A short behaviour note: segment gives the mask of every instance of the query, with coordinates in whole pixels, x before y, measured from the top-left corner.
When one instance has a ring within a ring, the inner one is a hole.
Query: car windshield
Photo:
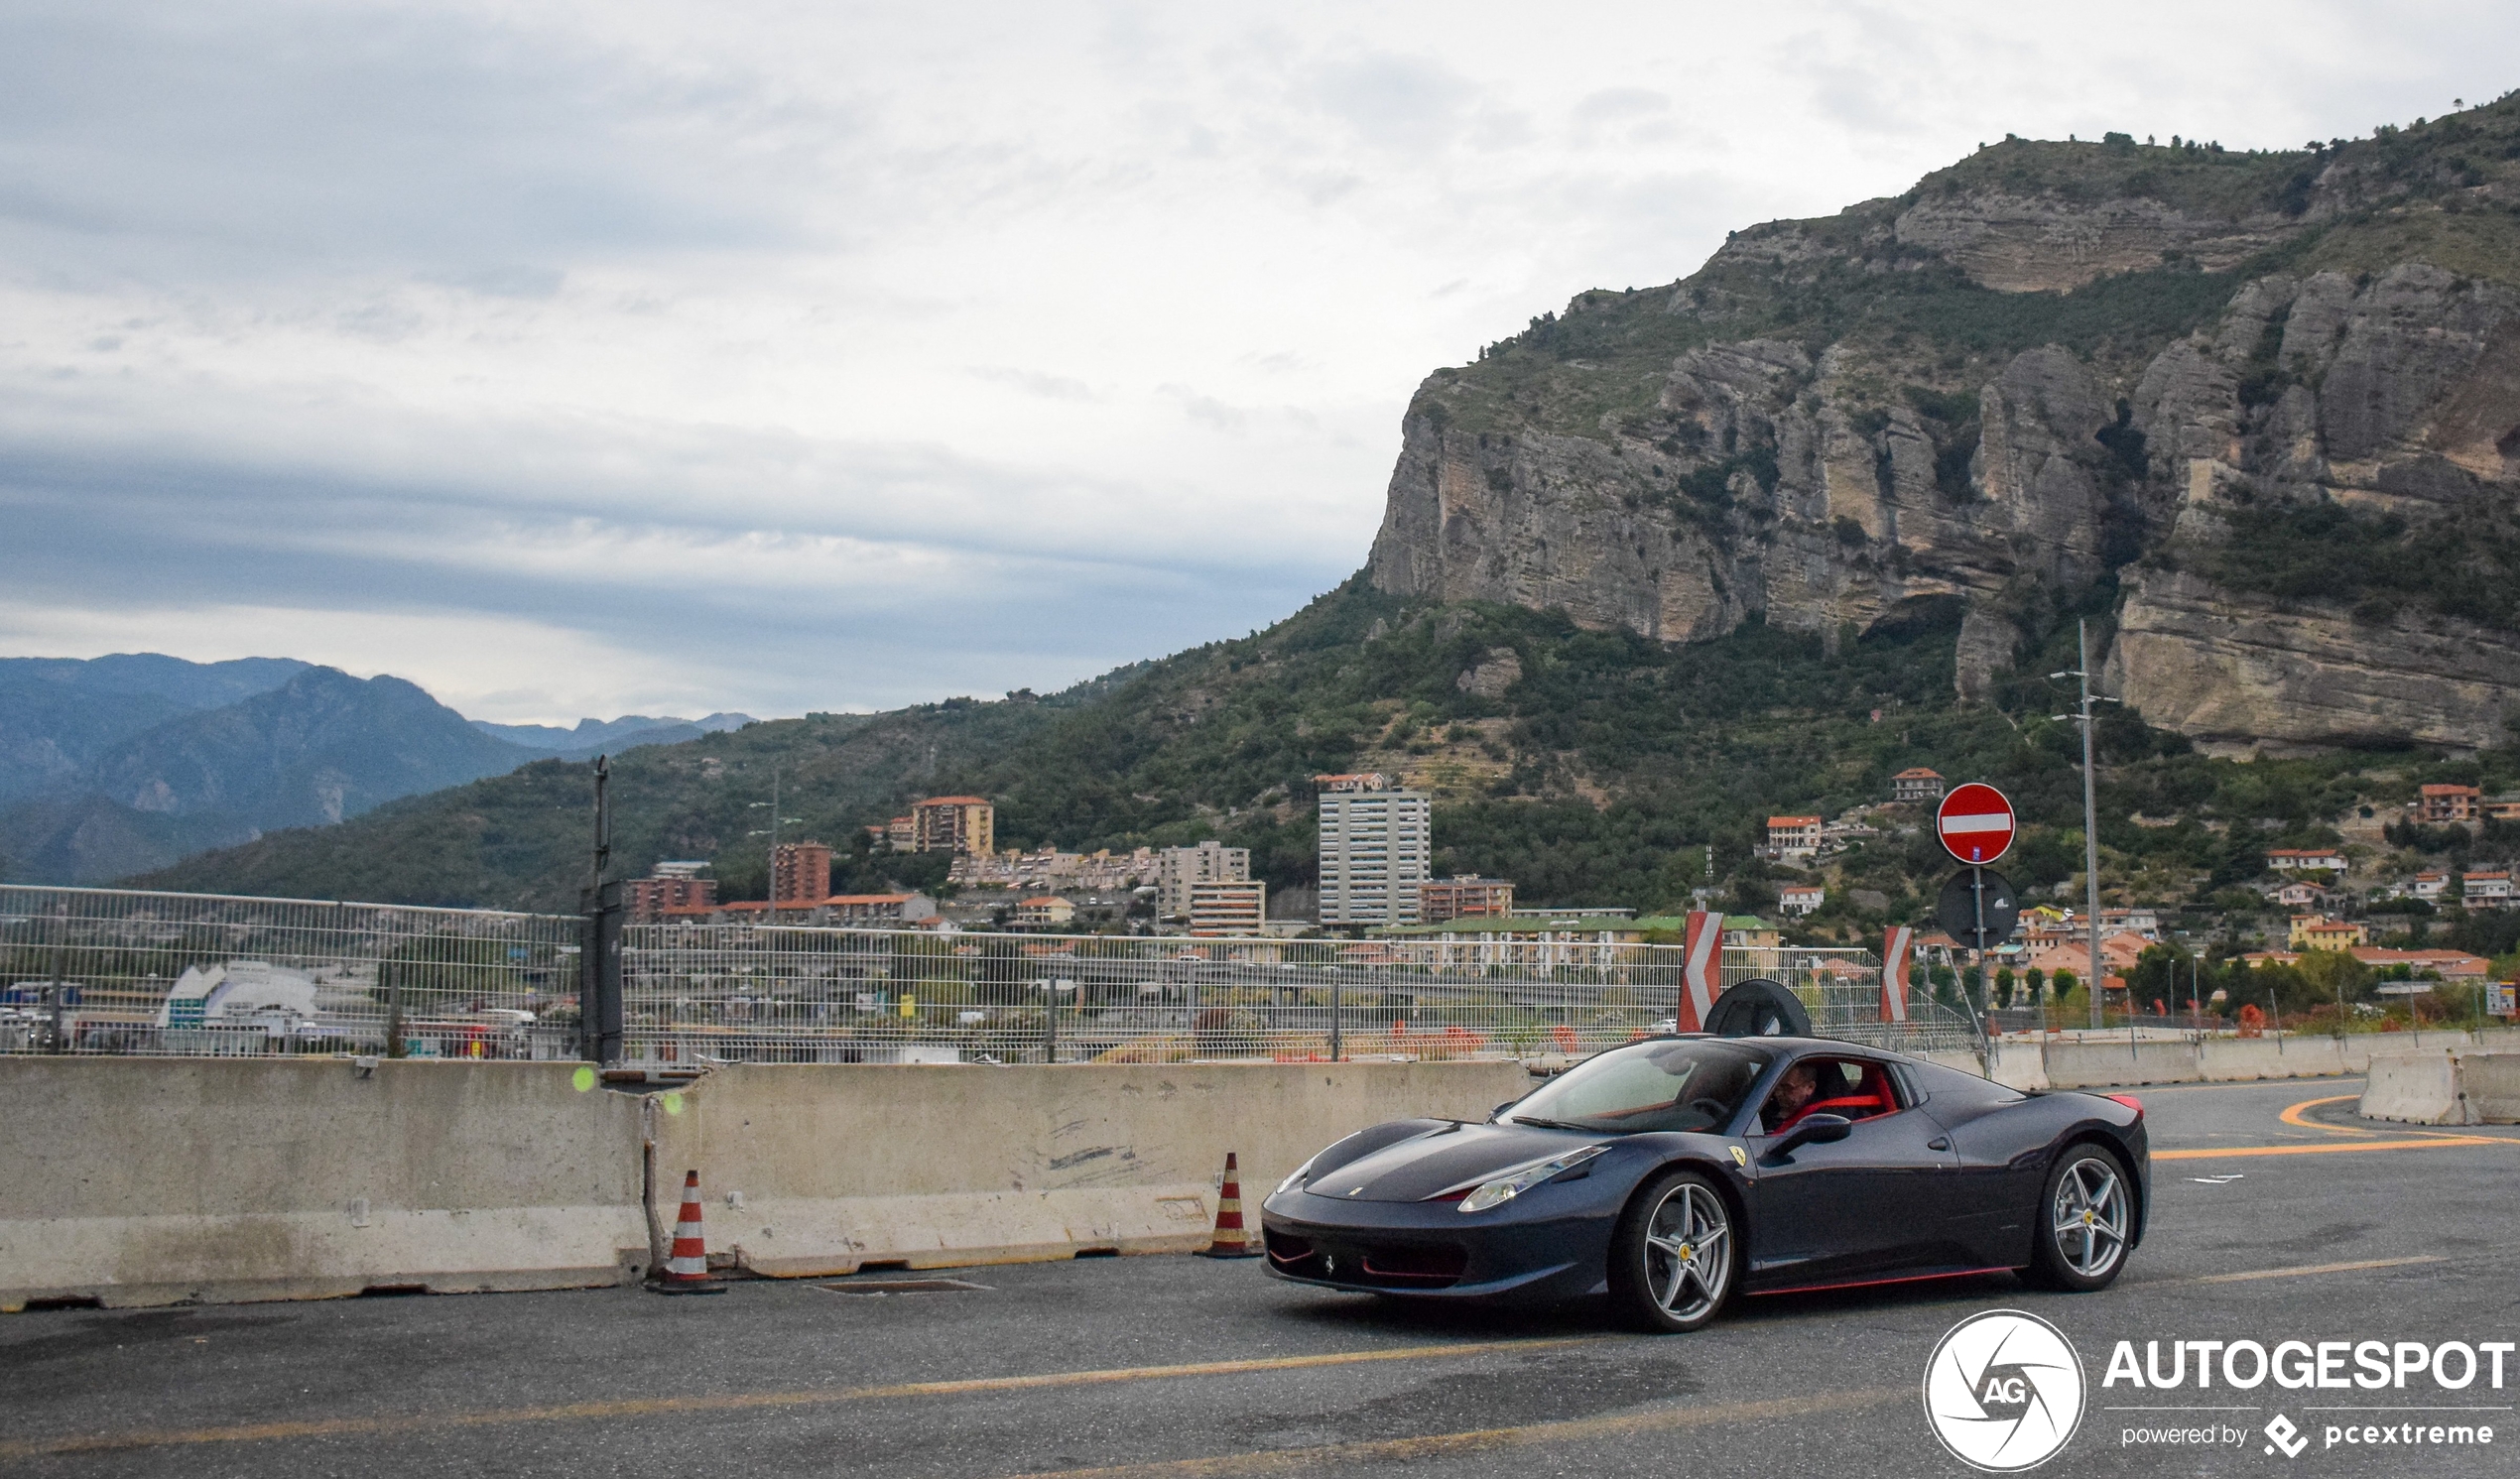
[[[1647,1042],[1605,1052],[1583,1062],[1507,1109],[1504,1119],[1562,1124],[1581,1129],[1623,1133],[1710,1130],[1728,1123],[1740,1108],[1752,1084],[1772,1059],[1772,1052],[1731,1039]]]

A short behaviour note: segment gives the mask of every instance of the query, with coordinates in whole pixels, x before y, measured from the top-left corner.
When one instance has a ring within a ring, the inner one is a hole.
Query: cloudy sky
[[[285,655],[412,678],[471,715],[517,721],[736,708],[768,716],[1064,684],[1122,663],[1266,625],[1363,562],[1413,385],[1585,288],[1662,284],[1693,270],[1731,227],[1878,196],[2001,134],[2186,133],[2247,148],[2358,133],[2520,85],[2520,8],[2499,3],[2344,5],[1310,4],[434,4],[17,0],[0,11],[0,654]]]

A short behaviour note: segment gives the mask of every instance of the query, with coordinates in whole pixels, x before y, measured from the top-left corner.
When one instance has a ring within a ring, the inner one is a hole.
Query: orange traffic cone
[[[724,1292],[725,1284],[710,1277],[707,1267],[698,1171],[689,1171],[670,1255],[661,1276],[651,1288],[665,1294],[715,1294]]]
[[[1236,1155],[1229,1150],[1219,1193],[1218,1210],[1211,1242],[1206,1249],[1198,1251],[1198,1256],[1214,1258],[1248,1258],[1261,1256],[1260,1241],[1245,1227],[1241,1206]]]

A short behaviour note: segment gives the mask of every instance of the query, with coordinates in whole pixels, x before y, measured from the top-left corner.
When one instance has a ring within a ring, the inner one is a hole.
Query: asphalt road
[[[2120,1413],[2148,1396],[2099,1384],[2118,1339],[2520,1339],[2520,1131],[2424,1132],[2352,1121],[2351,1101],[2285,1110],[2359,1089],[2352,1079],[2143,1090],[2158,1160],[2153,1232],[2115,1288],[2093,1295],[2049,1295],[2002,1277],[1839,1294],[1749,1299],[1708,1332],[1661,1339],[1613,1332],[1593,1309],[1525,1316],[1418,1309],[1275,1283],[1253,1263],[1140,1257],[956,1271],[979,1290],[865,1296],[799,1283],[742,1283],[720,1297],[672,1299],[626,1291],[113,1311],[44,1311],[0,1318],[0,1470],[48,1475],[654,1475],[981,1476],[1093,1469],[1156,1476],[1324,1474],[1810,1476],[1967,1473],[1931,1435],[1918,1395],[1928,1353],[1950,1325],[1984,1308],[2018,1307],[2052,1320],[2074,1340],[2089,1373],[2089,1409],[2074,1440],[2041,1474],[2512,1473],[2520,1461],[2520,1361],[2501,1392],[2180,1392],[2175,1405],[2250,1408],[2212,1416]],[[2401,1419],[2309,1412],[2301,1404],[2410,1406],[2456,1400],[2498,1428],[2492,1448],[2323,1447],[2321,1423]],[[2125,1447],[2128,1425],[2236,1421],[2249,1440],[2207,1448]],[[2256,1428],[2282,1410],[2313,1435],[2300,1457],[2268,1456]]]

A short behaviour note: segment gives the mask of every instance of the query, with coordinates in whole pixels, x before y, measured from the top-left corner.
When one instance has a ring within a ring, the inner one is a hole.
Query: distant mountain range
[[[568,759],[587,759],[603,753],[649,745],[681,743],[706,734],[732,731],[754,721],[750,715],[720,711],[696,720],[631,715],[608,721],[583,718],[572,728],[545,725],[511,725],[482,720],[470,721],[476,729],[495,738]]]
[[[167,866],[202,849],[237,845],[277,829],[328,826],[395,799],[506,773],[534,761],[687,740],[748,723],[745,715],[719,713],[698,721],[641,716],[581,721],[574,729],[469,721],[407,680],[384,675],[366,679],[295,660],[259,658],[201,665],[154,653],[87,659],[0,659],[0,880],[91,884]]]

